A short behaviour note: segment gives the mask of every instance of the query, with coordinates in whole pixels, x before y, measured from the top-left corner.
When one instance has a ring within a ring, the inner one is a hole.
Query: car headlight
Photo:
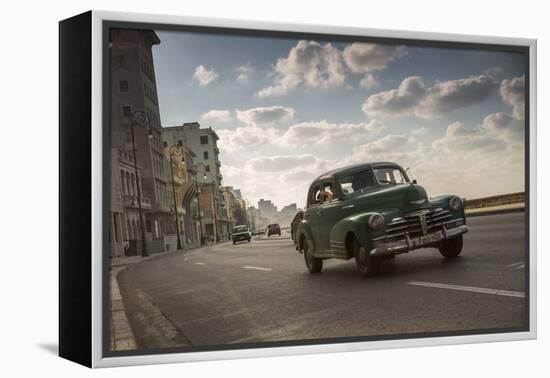
[[[369,227],[373,230],[376,231],[380,230],[385,226],[385,222],[384,217],[380,214],[372,214],[369,219],[368,222]]]
[[[449,207],[451,210],[456,211],[462,208],[462,201],[459,197],[455,196],[453,196],[449,201]]]

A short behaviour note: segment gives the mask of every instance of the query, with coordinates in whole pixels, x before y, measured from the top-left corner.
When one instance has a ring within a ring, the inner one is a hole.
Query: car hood
[[[395,185],[384,187],[378,187],[374,189],[357,194],[345,201],[353,204],[356,211],[372,211],[398,208],[404,213],[422,209],[430,208],[430,201],[426,190],[419,184],[412,184]]]
[[[251,232],[247,231],[243,231],[241,232],[234,232],[230,235],[236,236],[234,235],[239,235],[248,234]]]

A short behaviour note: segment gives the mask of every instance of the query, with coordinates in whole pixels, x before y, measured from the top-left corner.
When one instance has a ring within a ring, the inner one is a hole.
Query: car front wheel
[[[443,241],[439,249],[440,253],[446,258],[455,258],[459,256],[462,250],[463,246],[463,239],[462,234],[461,236]]]
[[[313,249],[311,245],[311,241],[306,238],[303,242],[303,251],[305,262],[309,272],[313,274],[315,273],[319,273],[322,271],[323,261],[322,259],[314,257],[312,253]]]
[[[378,258],[370,256],[366,248],[355,238],[353,242],[353,248],[355,260],[358,269],[361,275],[366,276],[373,276],[378,274],[380,270],[381,260]]]

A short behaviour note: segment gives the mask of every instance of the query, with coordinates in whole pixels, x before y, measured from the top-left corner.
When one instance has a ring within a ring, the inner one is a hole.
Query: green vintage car
[[[445,258],[455,258],[461,253],[463,243],[462,235],[468,231],[464,211],[462,199],[454,195],[445,195],[429,198],[425,189],[416,183],[416,180],[411,181],[402,167],[392,162],[373,162],[351,165],[328,172],[315,179],[309,188],[304,216],[297,229],[297,250],[304,255],[306,265],[310,273],[321,273],[324,259],[332,258],[347,259],[354,258],[359,271],[364,277],[379,273],[381,260],[419,248],[436,247]]]

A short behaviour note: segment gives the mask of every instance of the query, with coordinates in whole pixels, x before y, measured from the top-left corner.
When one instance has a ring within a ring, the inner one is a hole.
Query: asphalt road
[[[297,253],[289,236],[263,238],[240,244],[224,243],[186,252],[167,255],[132,266],[119,274],[119,285],[139,349],[173,346],[200,346],[233,343],[419,333],[440,331],[489,330],[525,327],[524,273],[524,212],[503,215],[485,216],[468,219],[470,231],[464,238],[464,250],[458,259],[445,261],[436,249],[416,250],[383,263],[381,275],[373,278],[364,278],[357,272],[354,260],[326,260],[322,274],[312,275],[308,273],[302,255]]]

